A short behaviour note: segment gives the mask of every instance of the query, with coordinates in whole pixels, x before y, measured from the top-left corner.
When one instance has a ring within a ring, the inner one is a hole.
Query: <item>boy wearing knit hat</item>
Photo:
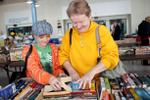
[[[36,22],[38,23],[33,24],[32,29],[32,33],[36,41],[36,42],[33,46],[32,52],[28,59],[27,68],[26,73],[28,77],[32,77],[33,79],[39,83],[44,85],[48,84],[52,85],[52,87],[56,90],[60,90],[61,88],[60,83],[56,77],[64,73],[60,66],[58,58],[58,51],[57,47],[53,44],[49,44],[50,36],[52,34],[53,30],[51,24],[46,21],[47,20],[43,20],[41,21]],[[29,48],[29,46],[25,46],[22,52],[22,56],[24,60]]]

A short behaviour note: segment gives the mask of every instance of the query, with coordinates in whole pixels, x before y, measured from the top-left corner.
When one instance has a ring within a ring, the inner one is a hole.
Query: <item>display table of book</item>
[[[130,73],[127,75],[127,79],[124,79],[124,77],[120,77],[113,79],[109,79],[106,77],[100,77],[101,84],[99,85],[98,92],[99,93],[98,96],[99,100],[150,100],[150,76],[148,75],[141,76],[135,73]]]
[[[135,60],[139,60],[150,59],[150,54],[145,54],[143,55],[121,55],[120,58],[122,61],[128,61]]]
[[[72,82],[71,78],[69,77],[62,77],[60,78],[62,89],[63,90],[55,91],[54,91],[52,87],[50,85],[46,85],[44,86],[40,84],[39,84],[32,80],[27,78],[18,80],[17,81],[6,86],[1,89],[0,90],[0,100],[8,100],[6,99],[15,100],[150,100],[150,75],[146,75],[142,76],[137,74],[138,73],[129,73],[128,75],[120,77],[114,79],[110,79],[106,77],[97,77],[96,80],[93,80],[91,86],[91,88],[86,87],[86,89],[79,89],[79,84]]]
[[[140,47],[136,46],[132,46],[134,47],[120,47],[119,50],[120,59],[125,61],[129,60],[127,61],[134,60],[141,60],[150,59],[150,46],[138,46]]]

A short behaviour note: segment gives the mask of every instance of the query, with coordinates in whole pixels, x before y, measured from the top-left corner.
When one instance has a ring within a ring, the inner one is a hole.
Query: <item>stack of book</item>
[[[62,89],[58,91],[54,91],[52,87],[50,86],[52,85],[46,85],[44,88],[43,95],[44,99],[48,98],[51,99],[53,98],[54,100],[57,99],[61,100],[66,99],[66,100],[71,99],[84,99],[82,100],[86,99],[84,100],[91,99],[89,100],[93,99],[97,99],[95,87],[95,81],[92,81],[91,86],[91,88],[87,88],[90,86],[88,86],[84,89],[80,89],[79,87],[79,83],[72,82],[71,78],[69,77],[64,77],[60,79],[62,86],[61,84],[62,88]]]
[[[141,47],[136,47],[135,51],[135,55],[145,55],[150,54],[150,46],[143,46]]]

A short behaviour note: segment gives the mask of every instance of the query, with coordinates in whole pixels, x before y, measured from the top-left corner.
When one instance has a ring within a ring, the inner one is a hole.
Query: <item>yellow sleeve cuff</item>
[[[102,62],[106,68],[111,70],[111,63],[106,60],[101,60],[101,64]]]

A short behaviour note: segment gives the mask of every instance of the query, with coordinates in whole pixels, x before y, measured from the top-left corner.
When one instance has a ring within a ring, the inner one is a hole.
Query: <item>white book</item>
[[[103,91],[107,90],[106,89],[105,82],[103,77],[100,77],[100,81],[101,85],[100,83],[101,87],[99,88],[101,88],[99,100],[102,100],[102,95]]]

